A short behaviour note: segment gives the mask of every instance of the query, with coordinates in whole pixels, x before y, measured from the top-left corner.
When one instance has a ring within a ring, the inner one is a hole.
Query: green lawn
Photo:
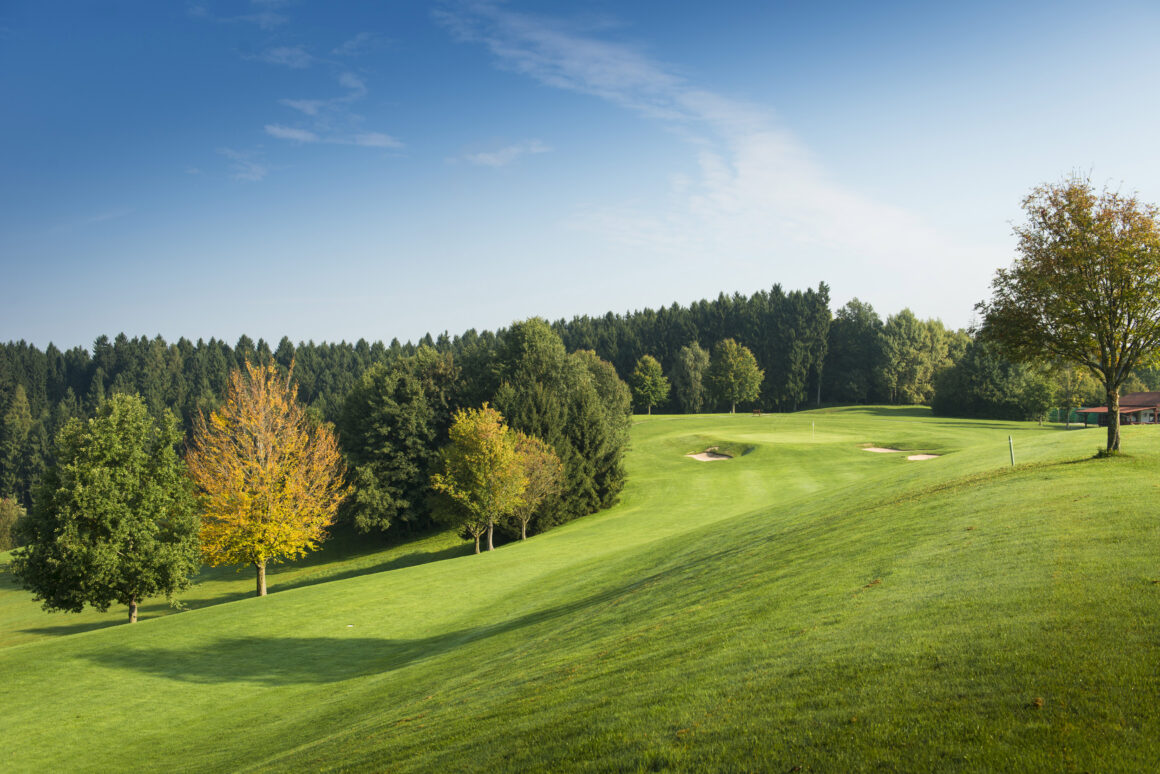
[[[372,552],[341,546],[271,577],[271,597],[251,599],[252,575],[214,570],[188,594],[191,609],[120,626],[124,611],[49,616],[8,583],[0,589],[0,699],[5,707],[4,746],[9,770],[514,770],[997,771],[1153,771],[1160,756],[1160,584],[1159,430],[1125,427],[1125,458],[1091,460],[1104,433],[1020,424],[934,419],[923,409],[865,408],[792,414],[642,418],[634,427],[628,486],[616,508],[476,558],[448,534]],[[866,444],[942,454],[928,462],[862,451]],[[733,460],[704,463],[683,456],[713,446],[739,454]],[[1018,467],[1009,467],[1008,436],[1013,436]]]

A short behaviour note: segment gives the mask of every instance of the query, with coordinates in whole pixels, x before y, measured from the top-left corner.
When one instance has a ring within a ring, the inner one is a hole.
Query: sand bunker
[[[732,459],[732,455],[723,454],[718,452],[716,447],[712,447],[700,453],[691,453],[684,455],[699,461],[716,461]]]
[[[941,455],[921,453],[919,454],[912,454],[907,456],[907,460],[912,461],[918,461],[934,459]],[[879,447],[863,447],[864,451],[879,453],[903,453],[903,451],[898,449]]]

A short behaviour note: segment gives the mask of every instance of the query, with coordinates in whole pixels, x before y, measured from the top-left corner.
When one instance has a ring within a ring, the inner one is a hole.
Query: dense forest
[[[1011,365],[996,358],[964,331],[947,330],[938,320],[922,320],[906,309],[883,320],[870,304],[854,299],[831,315],[829,289],[823,282],[815,289],[787,292],[779,285],[750,295],[732,294],[690,304],[558,321],[529,320],[501,330],[424,336],[419,342],[293,343],[285,337],[275,346],[243,336],[232,345],[218,339],[168,342],[159,337],[98,336],[90,351],[79,347],[63,351],[50,344],[44,351],[24,342],[0,343],[0,494],[29,507],[34,486],[51,459],[52,439],[71,417],[88,418],[107,395],[138,393],[155,416],[171,410],[187,434],[196,416],[216,406],[231,372],[247,362],[270,362],[293,373],[299,396],[316,421],[335,424],[355,490],[343,517],[363,531],[384,530],[389,524],[418,529],[430,523],[432,504],[427,477],[455,410],[490,403],[502,411],[514,429],[549,441],[569,470],[565,493],[538,530],[611,504],[623,483],[622,458],[631,397],[625,383],[646,354],[657,360],[673,387],[657,410],[677,413],[730,409],[703,386],[710,352],[728,338],[751,350],[764,374],[759,396],[749,407],[787,412],[822,403],[934,404],[937,413],[1029,419],[1056,405],[1080,405],[1091,397],[1082,373]]]

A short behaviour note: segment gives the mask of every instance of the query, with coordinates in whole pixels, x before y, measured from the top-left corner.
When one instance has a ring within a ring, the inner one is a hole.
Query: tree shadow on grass
[[[681,563],[626,584],[620,584],[569,603],[552,606],[493,623],[415,639],[370,638],[353,636],[291,637],[233,636],[182,648],[127,647],[92,653],[89,658],[102,666],[135,671],[177,681],[204,684],[247,682],[265,685],[321,684],[394,671],[417,661],[438,656],[470,644],[531,627],[566,619],[579,620],[576,615],[600,605],[617,605],[633,593],[647,589],[660,581],[691,572],[696,566],[719,561],[735,549],[706,554],[690,562]]]
[[[267,579],[269,594],[434,562],[466,555],[472,552],[472,544],[464,541],[459,544],[435,550],[417,550],[370,565],[350,567],[340,571],[327,571],[328,566],[338,562],[357,561],[359,557],[380,552],[391,544],[377,544],[365,537],[351,534],[341,534],[322,550],[285,564],[273,563],[268,566]],[[214,585],[219,583],[236,584],[241,576],[246,576],[253,584],[254,570],[249,566],[204,568],[192,590],[205,592],[201,597],[180,597],[182,605],[192,610],[250,598],[255,595],[253,591],[213,592]],[[425,539],[430,535],[422,534],[411,538],[417,541]],[[405,547],[407,541],[397,544]]]
[[[317,574],[281,579],[279,569],[289,572],[302,570],[300,566],[288,565],[282,568],[272,564],[268,571],[268,594],[272,595],[280,592],[428,563],[470,554],[473,546],[469,543],[434,551],[416,551],[373,565],[351,568],[343,571],[330,573],[322,572]],[[181,603],[192,610],[255,597],[254,590],[228,593],[218,593],[196,598],[181,598]],[[241,568],[239,572],[253,574],[253,568]],[[204,581],[193,588],[204,587]],[[208,583],[226,580],[218,578]]]
[[[37,634],[49,636],[65,636],[117,626],[127,622],[127,618],[115,620],[92,621],[63,625],[36,627],[21,629],[21,633]]]
[[[270,591],[292,589],[356,577],[434,562],[471,554],[474,548],[470,542],[464,543],[439,550],[423,551],[414,551],[371,566],[351,568],[342,572],[298,578],[279,583],[276,574],[270,577]]]

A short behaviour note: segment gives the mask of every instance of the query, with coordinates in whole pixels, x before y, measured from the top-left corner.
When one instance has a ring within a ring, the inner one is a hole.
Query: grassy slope
[[[841,410],[784,416],[653,417],[635,427],[629,486],[618,508],[481,557],[469,556],[300,587],[260,600],[239,600],[127,626],[38,639],[0,650],[0,691],[12,768],[364,769],[423,770],[495,768],[829,770],[1149,770],[1157,758],[1160,600],[1155,472],[1160,444],[1155,428],[1126,428],[1127,459],[1071,462],[1091,455],[1103,435],[1005,424],[935,420],[916,410]],[[860,451],[862,443],[949,453],[926,463]],[[713,445],[754,450],[729,462],[698,463],[681,455]],[[1007,434],[1025,467],[1007,468]],[[351,575],[338,562],[318,574]],[[390,561],[363,556],[366,569]]]

